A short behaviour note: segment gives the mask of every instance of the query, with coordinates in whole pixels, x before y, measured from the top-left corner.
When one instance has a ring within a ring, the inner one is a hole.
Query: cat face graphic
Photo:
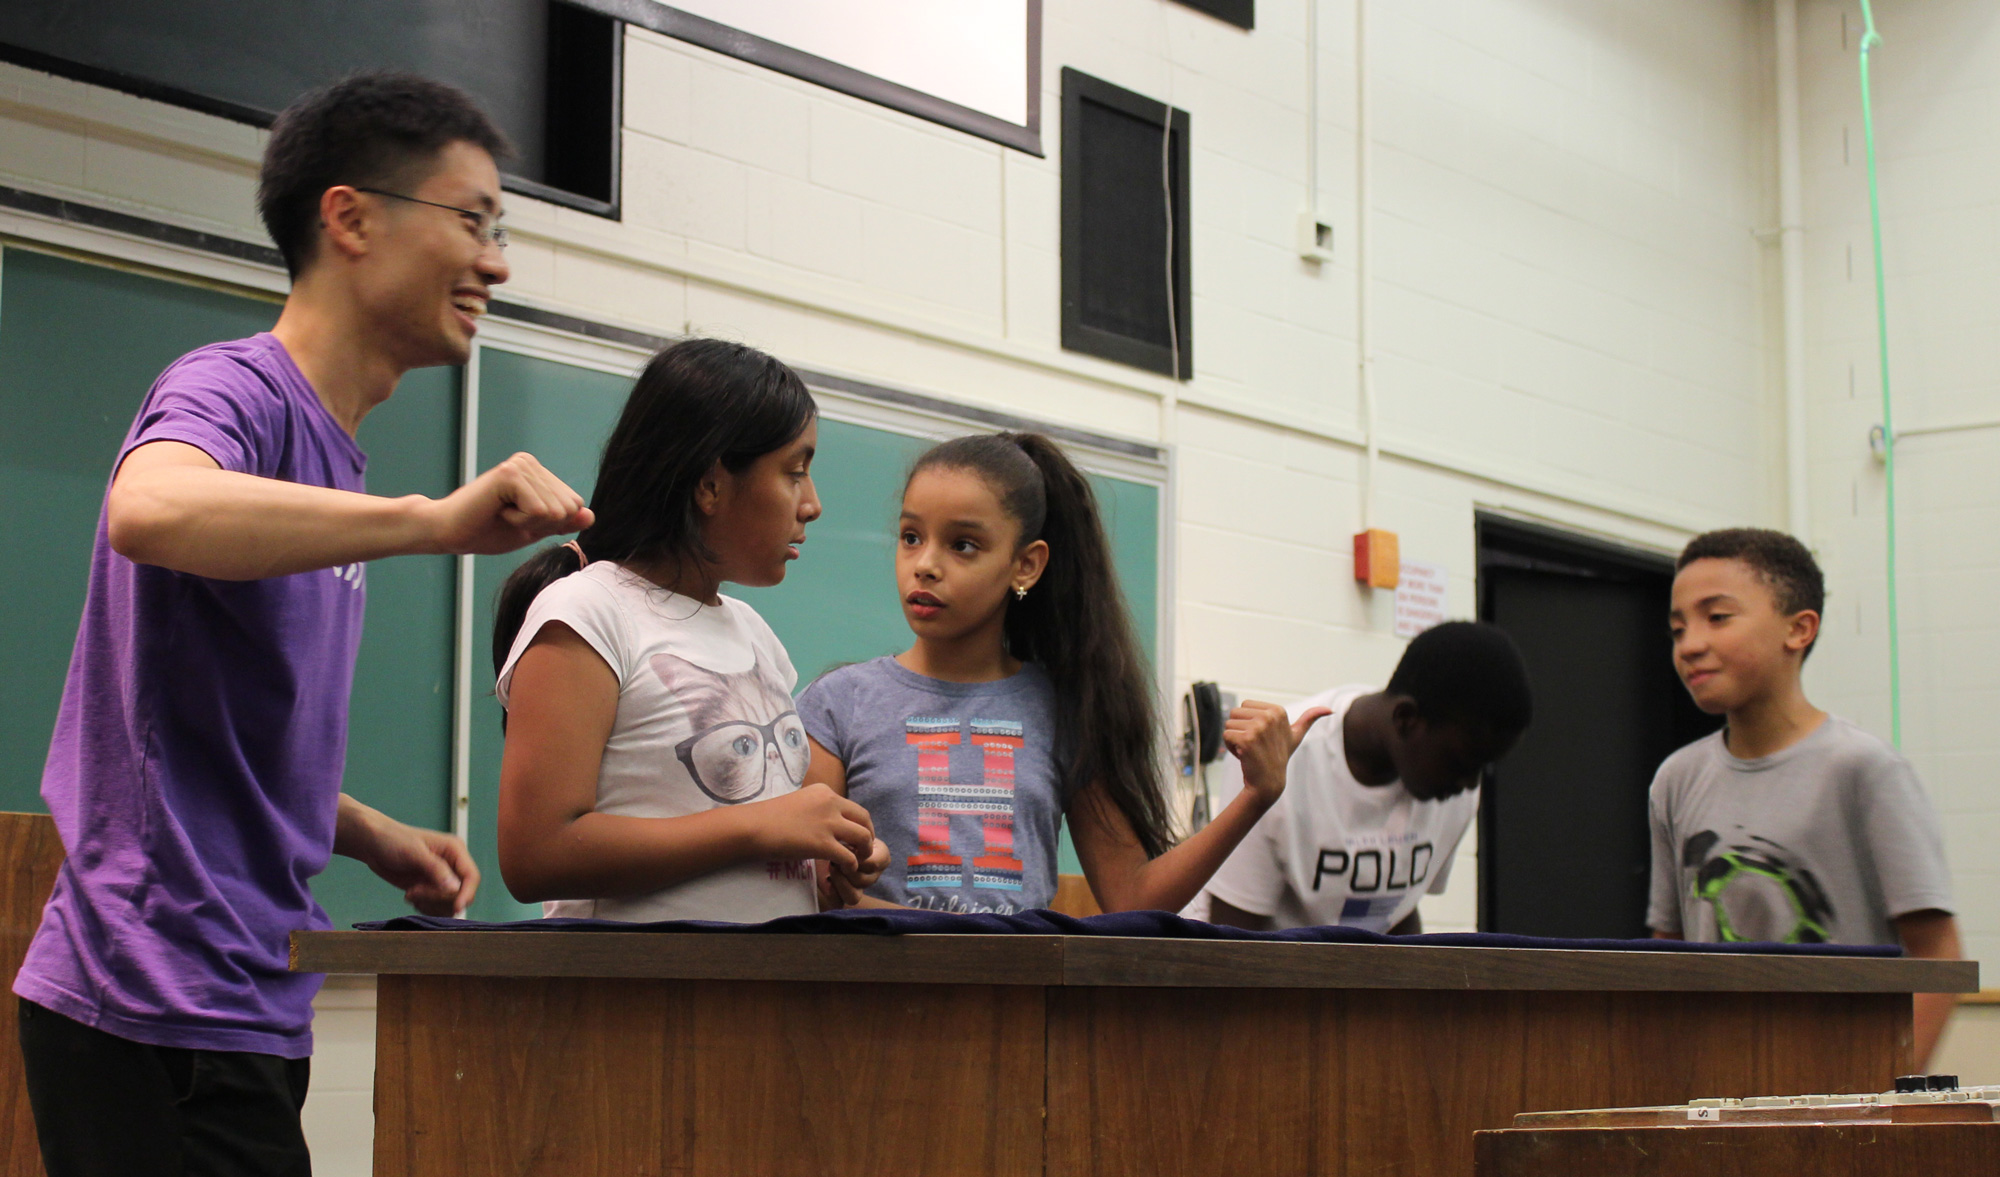
[[[651,669],[684,707],[693,731],[675,747],[676,754],[701,790],[720,804],[738,804],[787,791],[800,785],[810,756],[807,734],[788,694],[760,672],[756,664],[744,672],[724,673],[709,670],[670,653],[660,653],[650,660]]]

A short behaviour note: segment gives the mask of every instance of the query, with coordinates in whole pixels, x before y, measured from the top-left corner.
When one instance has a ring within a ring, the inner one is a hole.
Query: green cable
[[[1874,23],[1870,0],[1860,0],[1866,29],[1860,43],[1859,61],[1867,176],[1873,240],[1881,380],[1883,448],[1885,457],[1887,597],[1892,745],[1900,749],[1902,731],[1897,571],[1895,441],[1892,412],[1883,240],[1876,151],[1870,91],[1870,55],[1882,43]]]

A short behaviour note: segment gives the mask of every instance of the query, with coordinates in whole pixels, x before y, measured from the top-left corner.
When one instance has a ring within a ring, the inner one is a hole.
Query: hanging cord
[[[1887,617],[1889,652],[1889,675],[1892,745],[1901,748],[1902,715],[1897,577],[1896,436],[1893,424],[1882,219],[1870,83],[1871,53],[1883,43],[1875,27],[1870,0],[1860,0],[1866,30],[1860,42],[1859,65],[1867,179],[1873,242],[1880,366],[1883,451],[1885,460],[1886,506]]]

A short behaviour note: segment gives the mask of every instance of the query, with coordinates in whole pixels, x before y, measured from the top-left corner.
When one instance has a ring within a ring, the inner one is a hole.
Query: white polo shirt
[[[1208,920],[1211,894],[1245,912],[1270,917],[1277,928],[1343,925],[1384,933],[1415,910],[1422,896],[1445,891],[1456,849],[1478,808],[1476,788],[1441,801],[1419,801],[1398,782],[1377,786],[1361,785],[1349,770],[1344,752],[1343,721],[1350,704],[1375,688],[1347,685],[1306,698],[1288,709],[1292,719],[1315,706],[1330,707],[1334,713],[1314,725],[1290,759],[1288,787],[1182,914],[1197,919]],[[1242,790],[1241,762],[1227,754],[1216,810]]]

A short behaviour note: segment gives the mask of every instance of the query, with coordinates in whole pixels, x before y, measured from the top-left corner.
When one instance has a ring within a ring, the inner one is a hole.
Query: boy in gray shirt
[[[1651,790],[1652,884],[1648,923],[1658,937],[1706,941],[1897,944],[1911,956],[1957,959],[1960,952],[1938,817],[1906,759],[1876,737],[1813,706],[1804,695],[1799,675],[1818,634],[1824,593],[1822,573],[1805,547],[1790,535],[1758,528],[1707,532],[1688,543],[1677,563],[1670,618],[1675,666],[1698,707],[1728,717],[1724,729],[1676,751],[1658,770]],[[1951,995],[1917,995],[1916,1058],[1926,1060],[1951,1011]]]

